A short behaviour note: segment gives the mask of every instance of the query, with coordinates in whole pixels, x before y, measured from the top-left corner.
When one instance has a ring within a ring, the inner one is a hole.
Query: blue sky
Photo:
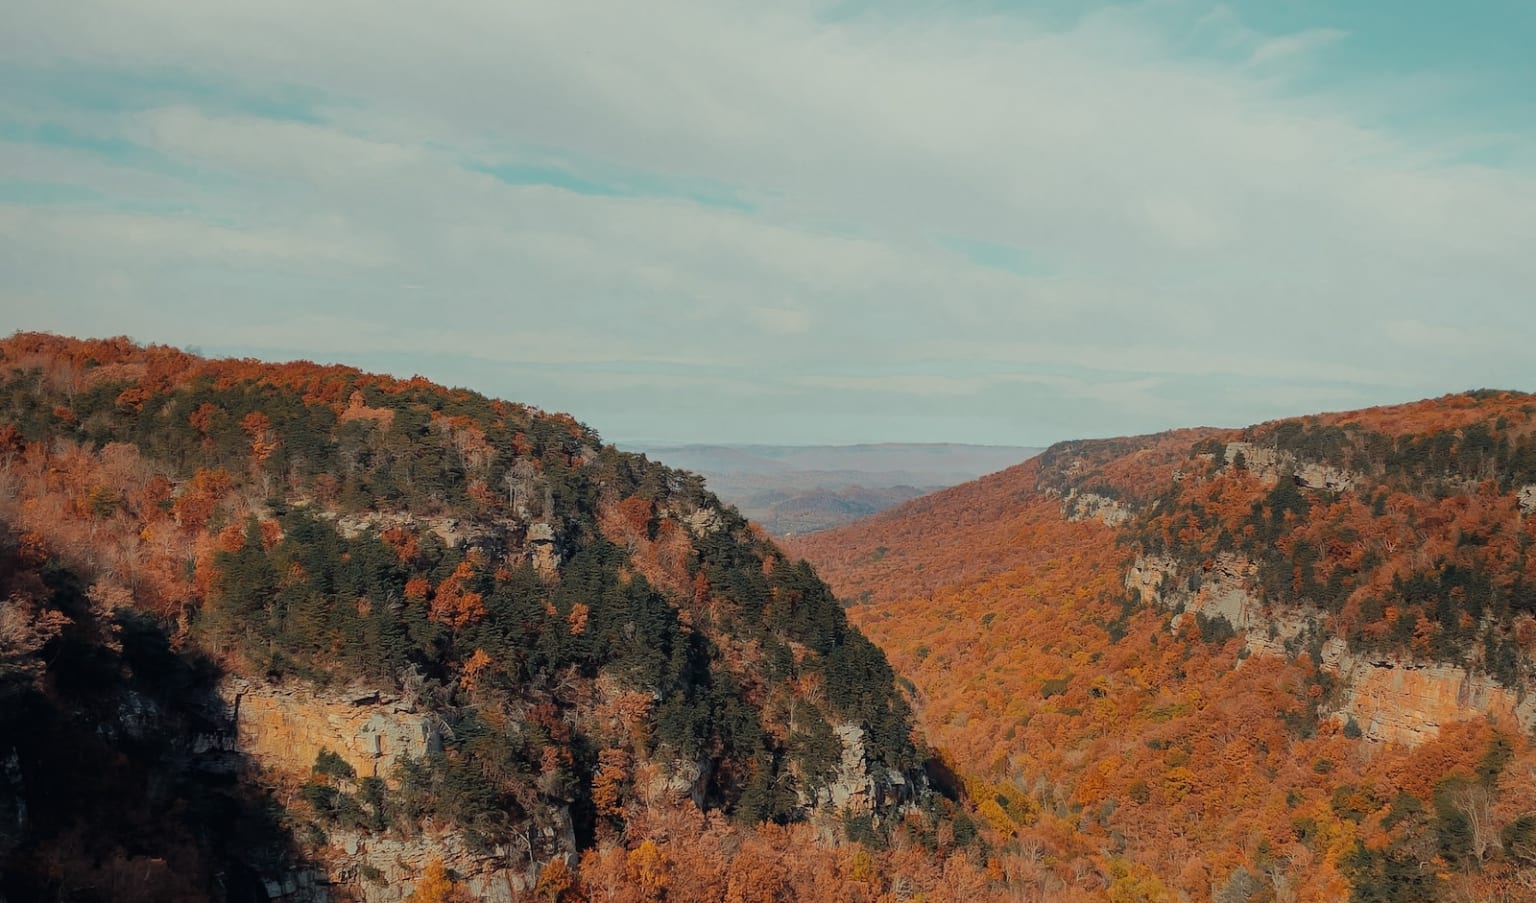
[[[0,37],[0,328],[132,337],[226,354],[336,361],[456,384],[574,414],[614,440],[754,442],[961,441],[1022,444],[1267,418],[1420,398],[1473,387],[1536,388],[1528,360],[1536,338],[1536,4],[1279,0],[1243,2],[667,2],[662,4],[269,0],[261,4],[160,0],[11,1]]]

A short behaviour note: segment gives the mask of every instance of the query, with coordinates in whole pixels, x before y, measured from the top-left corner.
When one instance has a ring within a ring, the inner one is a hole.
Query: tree
[[[441,860],[435,859],[430,862],[412,894],[406,899],[406,903],[473,903],[475,897],[465,888],[451,878]]]

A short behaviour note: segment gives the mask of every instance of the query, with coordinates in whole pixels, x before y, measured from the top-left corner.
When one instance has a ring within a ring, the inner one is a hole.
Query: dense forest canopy
[[[1536,753],[1525,731],[1536,631],[1536,398],[1481,391],[1410,405],[1218,430],[1058,444],[1037,459],[842,529],[793,541],[794,551],[831,576],[837,596],[808,563],[786,555],[690,475],[614,449],[572,418],[457,390],[319,365],[206,360],[171,348],[24,334],[0,342],[0,737],[0,814],[29,813],[0,832],[6,894],[74,899],[260,899],[268,879],[335,855],[336,837],[413,842],[448,830],[467,853],[527,876],[526,893],[550,900],[1204,900],[1221,901],[1528,899],[1536,880]],[[438,743],[375,776],[326,749],[296,774],[256,773],[229,742],[218,690],[231,682],[365,700],[386,697],[433,724]],[[1452,715],[1402,744],[1357,720],[1362,668],[1388,674],[1387,705],[1439,705]],[[411,878],[421,899],[465,898],[468,878],[437,862]],[[1483,714],[1459,699],[1503,700]]]
[[[1536,886],[1536,758],[1528,739],[1536,629],[1536,396],[1482,390],[1401,406],[1278,421],[1241,430],[1192,429],[1141,437],[1060,443],[1025,465],[923,498],[849,527],[787,541],[854,603],[849,615],[882,646],[917,693],[919,719],[930,742],[961,774],[981,812],[1029,855],[1004,863],[1016,885],[1049,899],[1052,887],[1091,870],[1111,899],[1314,900],[1527,900]],[[1426,738],[1415,747],[1373,738],[1377,726],[1349,713],[1378,706]],[[1477,709],[1483,697],[1507,707]]]
[[[934,850],[940,828],[955,818],[954,804],[927,791],[910,715],[883,654],[849,623],[837,598],[806,564],[789,561],[763,536],[704,489],[699,478],[603,445],[595,433],[569,417],[442,387],[313,364],[209,359],[121,339],[82,341],[29,333],[0,341],[0,515],[50,565],[77,574],[95,619],[122,631],[130,621],[162,635],[167,656],[198,673],[205,690],[221,673],[274,685],[381,687],[402,695],[442,724],[443,748],[365,782],[339,759],[316,762],[313,777],[278,822],[299,849],[312,848],[329,830],[410,833],[425,824],[450,824],[489,855],[520,856],[533,868],[587,852],[592,881],[648,848],[680,876],[688,870],[723,876],[742,840],[803,846],[828,827],[895,857],[901,848]],[[661,780],[679,769],[694,776],[681,810],[651,801]],[[875,795],[861,811],[831,804],[833,782],[862,779]],[[682,847],[657,846],[656,823],[686,824],[700,846],[693,863]],[[64,886],[37,864],[17,866],[16,888]],[[852,867],[852,851],[829,847],[819,860],[829,870]],[[54,839],[27,835],[17,841],[13,856],[35,855]],[[975,851],[957,848],[945,826],[945,848],[981,874]],[[576,849],[561,850],[557,825],[570,823]],[[849,776],[845,745],[856,739],[858,776]],[[542,824],[554,832],[520,842],[526,824]],[[775,840],[762,826],[808,824]],[[27,760],[23,771],[47,771],[46,761]],[[784,881],[811,880],[809,873],[785,872]]]

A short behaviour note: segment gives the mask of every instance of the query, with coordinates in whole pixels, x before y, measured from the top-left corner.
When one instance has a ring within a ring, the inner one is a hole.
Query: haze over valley
[[[849,446],[726,446],[692,445],[675,446],[621,443],[625,447],[705,476],[708,487],[776,537],[811,532],[847,523],[927,493],[1009,467],[1039,453],[1042,449],[990,446],[891,443]]]

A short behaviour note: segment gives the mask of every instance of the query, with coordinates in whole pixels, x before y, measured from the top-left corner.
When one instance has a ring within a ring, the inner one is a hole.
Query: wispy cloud
[[[536,377],[506,366],[589,366],[597,376],[548,380],[536,389],[602,427],[651,415],[697,437],[741,438],[750,407],[756,436],[818,440],[851,423],[871,438],[960,438],[1021,442],[1173,426],[1178,418],[1237,423],[1355,398],[1364,403],[1529,380],[1521,356],[1499,351],[1536,341],[1528,290],[1536,281],[1536,171],[1529,160],[1468,163],[1469,133],[1425,134],[1383,127],[1392,100],[1359,81],[1319,79],[1322,61],[1351,53],[1358,36],[1325,24],[1264,31],[1225,7],[1188,0],[1104,6],[1064,20],[1030,12],[951,13],[885,8],[833,15],[822,3],[629,5],[471,0],[429,10],[356,1],[179,4],[161,0],[16,1],[0,43],[9,88],[0,89],[0,315],[15,326],[321,353],[464,355],[485,366],[479,388],[518,398]],[[1452,84],[1460,74],[1427,72],[1419,85]]]
[[[1293,34],[1264,39],[1255,47],[1248,60],[1253,64],[1271,63],[1282,60],[1290,60],[1307,55],[1333,44],[1345,38],[1346,34],[1342,30],[1327,28],[1317,28]]]

